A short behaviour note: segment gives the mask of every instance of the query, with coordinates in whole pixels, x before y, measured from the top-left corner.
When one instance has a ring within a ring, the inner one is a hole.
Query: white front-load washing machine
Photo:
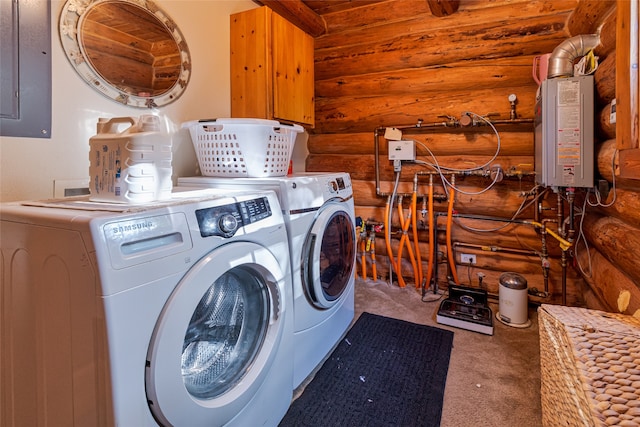
[[[291,257],[291,267],[294,289],[294,388],[299,386],[330,352],[347,330],[354,316],[354,282],[356,247],[354,202],[351,181],[348,173],[305,173],[282,177],[250,178],[185,177],[177,179],[180,186],[228,189],[274,190],[278,195],[288,230]]]
[[[197,198],[181,197],[149,206],[128,206],[91,202],[83,198],[37,202],[21,202],[0,204],[1,261],[0,364],[1,399],[0,425],[5,426],[205,426],[275,426],[285,414],[292,398],[293,332],[293,302],[286,229],[277,197],[270,191],[248,193],[199,190]]]

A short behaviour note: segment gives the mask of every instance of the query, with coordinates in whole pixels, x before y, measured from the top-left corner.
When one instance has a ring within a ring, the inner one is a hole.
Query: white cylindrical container
[[[527,327],[531,325],[528,315],[528,302],[527,281],[522,275],[512,272],[506,272],[500,275],[499,284],[499,310],[496,314],[496,318],[503,323],[515,327]]]
[[[172,159],[171,138],[169,134],[161,130],[160,118],[153,115],[142,115],[137,122],[132,117],[100,118],[97,124],[97,134],[90,139],[90,201],[138,204],[171,198],[172,184]],[[124,130],[120,130],[122,126],[127,126]]]

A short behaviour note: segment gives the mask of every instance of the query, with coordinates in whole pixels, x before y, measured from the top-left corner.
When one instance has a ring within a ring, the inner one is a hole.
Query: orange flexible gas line
[[[409,253],[409,258],[412,266],[414,281],[417,277],[417,269],[416,260],[413,248],[411,244],[410,238],[408,233],[408,229],[411,223],[411,209],[408,217],[406,218],[403,234],[405,237],[405,241],[408,253]]]
[[[427,275],[425,285],[426,288],[429,288],[432,276],[433,269],[434,263],[434,219],[433,204],[434,200],[433,195],[433,175],[430,175],[430,179],[428,191],[428,213],[429,217],[428,221],[429,239],[429,256],[427,270]]]
[[[370,243],[370,251],[372,267],[372,278],[375,282],[377,279],[377,270],[375,254],[375,230],[371,230]]]
[[[457,273],[455,260],[453,256],[453,250],[451,241],[451,237],[452,221],[454,200],[455,194],[455,190],[453,186],[455,183],[455,174],[452,178],[452,185],[449,192],[449,199],[447,215],[446,237],[447,251],[447,256],[451,270],[451,272],[453,279],[456,284],[459,284]]]
[[[410,207],[408,216],[405,221],[403,216],[404,214],[401,202],[399,199],[398,209],[401,223],[402,235],[401,237],[397,262],[398,271],[401,271],[402,257],[404,249],[405,243],[409,254],[409,259],[411,263],[413,271],[414,277],[415,279],[417,270],[415,258],[411,244],[409,238],[408,229],[411,223],[411,207]],[[406,283],[403,278],[404,286]],[[401,274],[398,272],[399,277]]]
[[[362,232],[361,237],[361,256],[362,272],[362,276],[363,280],[367,280],[366,261],[366,252],[365,248],[366,242],[366,234]]]
[[[405,221],[404,220],[404,214],[402,206],[402,196],[399,196],[398,203],[397,207],[399,216],[400,227],[402,234],[399,242],[398,253],[397,259],[395,263],[396,267],[396,273],[398,280],[398,285],[402,288],[406,287],[406,283],[402,275],[402,260],[403,248],[406,236],[404,228]]]
[[[414,190],[412,197],[412,225],[413,237],[415,249],[415,255],[417,266],[416,288],[420,287],[422,283],[423,276],[421,256],[419,245],[418,233],[417,220],[417,186]]]

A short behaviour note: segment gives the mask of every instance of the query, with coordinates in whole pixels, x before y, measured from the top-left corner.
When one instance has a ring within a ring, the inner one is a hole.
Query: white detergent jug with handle
[[[98,118],[97,134],[90,139],[90,201],[136,204],[152,202],[171,198],[172,184],[172,160],[171,137],[167,132],[163,132],[159,116],[142,114],[137,121],[132,117]]]

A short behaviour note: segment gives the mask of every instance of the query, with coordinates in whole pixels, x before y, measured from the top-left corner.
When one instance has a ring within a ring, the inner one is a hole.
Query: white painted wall
[[[52,24],[52,137],[48,139],[3,137],[0,146],[0,202],[19,200],[49,198],[53,196],[53,180],[88,179],[88,159],[89,139],[96,133],[96,123],[99,117],[139,116],[147,111],[120,105],[106,98],[90,87],[78,76],[65,57],[58,34],[58,20],[64,1],[51,0]],[[230,117],[229,14],[257,7],[251,0],[156,0],[157,4],[174,20],[181,30],[186,40],[192,57],[193,71],[189,85],[181,97],[173,103],[158,109],[158,113],[166,116],[177,130],[184,121],[207,118]],[[187,132],[183,130],[177,133],[173,141],[174,159],[174,175],[184,176],[193,175],[198,167],[191,141]]]

